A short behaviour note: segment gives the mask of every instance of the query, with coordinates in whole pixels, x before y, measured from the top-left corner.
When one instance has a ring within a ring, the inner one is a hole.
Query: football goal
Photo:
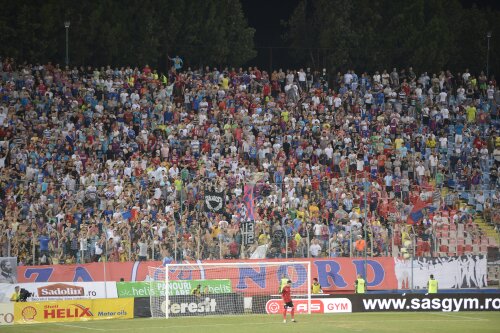
[[[233,315],[255,313],[262,314],[282,313],[284,307],[280,293],[282,285],[287,280],[292,280],[292,297],[295,307],[295,313],[311,313],[311,263],[298,261],[277,262],[238,262],[233,263],[223,262],[170,264],[160,267],[149,267],[150,289],[150,302],[151,316],[155,318],[164,318],[184,316]]]

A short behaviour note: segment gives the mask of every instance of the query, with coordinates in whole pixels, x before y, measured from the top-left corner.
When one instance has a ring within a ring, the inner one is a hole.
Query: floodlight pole
[[[69,33],[70,21],[65,21],[64,24],[66,32],[66,55],[65,60],[66,66],[69,66]]]
[[[487,33],[487,65],[486,72],[487,80],[489,80],[489,63],[490,45],[490,39],[492,35],[492,33],[493,32],[489,31]]]

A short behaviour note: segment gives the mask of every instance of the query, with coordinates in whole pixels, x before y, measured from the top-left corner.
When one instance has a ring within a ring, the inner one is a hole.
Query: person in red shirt
[[[283,322],[286,323],[286,319],[287,313],[288,308],[291,308],[291,314],[292,322],[296,322],[294,316],[294,305],[292,301],[291,294],[291,280],[288,280],[286,286],[282,288],[281,295],[283,300],[285,304],[284,303],[283,318],[284,318]]]

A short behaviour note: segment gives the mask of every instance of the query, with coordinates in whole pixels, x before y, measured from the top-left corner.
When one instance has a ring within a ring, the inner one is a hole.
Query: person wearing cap
[[[355,240],[355,245],[356,255],[359,256],[363,256],[366,247],[366,243],[364,239],[363,239],[361,235],[358,235],[357,238],[356,242]]]

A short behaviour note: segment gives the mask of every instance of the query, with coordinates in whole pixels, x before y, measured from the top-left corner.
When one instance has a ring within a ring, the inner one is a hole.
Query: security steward
[[[314,294],[319,294],[323,292],[320,284],[319,283],[317,278],[314,278],[311,287],[311,293]]]
[[[200,295],[201,297],[201,289],[202,287],[200,283],[198,286],[197,284],[197,287],[192,290],[191,294],[199,297]]]
[[[438,290],[438,281],[434,279],[434,276],[435,275],[431,274],[427,284],[428,294],[437,294]]]
[[[355,293],[359,294],[363,294],[366,292],[367,288],[365,280],[362,278],[360,274],[358,274],[354,285],[355,291]]]

